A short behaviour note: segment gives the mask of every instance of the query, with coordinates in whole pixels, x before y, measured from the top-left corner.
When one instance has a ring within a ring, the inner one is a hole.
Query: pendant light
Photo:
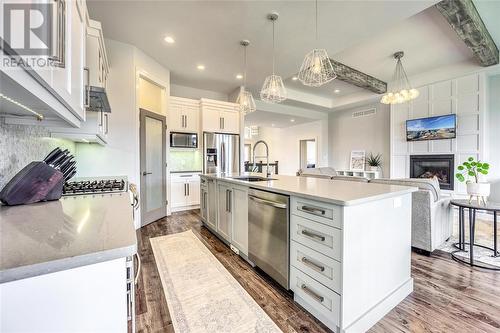
[[[247,46],[251,43],[247,40],[243,40],[239,42],[244,48],[244,83],[242,87],[241,85],[240,91],[236,103],[240,105],[240,110],[245,114],[247,114],[256,111],[256,107],[254,99],[252,93],[246,90],[247,65]]]
[[[314,49],[307,54],[306,54],[298,74],[298,79],[306,86],[318,87],[335,79],[336,75],[329,57],[325,49]],[[316,43],[318,43],[318,1],[316,0],[315,3],[315,33]]]
[[[394,54],[394,58],[397,60],[396,67],[393,77],[392,84],[392,89],[381,98],[381,103],[386,104],[399,104],[407,102],[416,98],[419,96],[419,92],[417,89],[411,88],[411,86],[406,73],[403,67],[401,59],[404,55],[404,51],[399,51]]]
[[[270,103],[279,103],[287,99],[286,90],[283,83],[281,76],[275,74],[275,23],[278,18],[278,13],[270,13],[267,18],[272,22],[273,26],[273,44],[272,67],[272,75],[268,76],[265,80],[260,93],[261,100]]]

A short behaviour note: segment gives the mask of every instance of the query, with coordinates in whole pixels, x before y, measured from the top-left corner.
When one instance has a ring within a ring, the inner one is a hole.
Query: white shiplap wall
[[[421,94],[417,99],[410,103],[391,106],[391,178],[408,178],[410,173],[409,166],[410,155],[435,154],[455,154],[455,168],[470,156],[481,159],[485,157],[486,103],[486,78],[483,72],[450,80],[435,83],[418,88]],[[457,139],[412,142],[406,142],[406,120],[445,114],[457,114]],[[465,194],[465,185],[455,181],[455,193]]]

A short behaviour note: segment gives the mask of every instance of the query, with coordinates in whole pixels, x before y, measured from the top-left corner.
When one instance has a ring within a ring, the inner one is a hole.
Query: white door
[[[231,237],[231,214],[232,210],[231,203],[232,199],[231,197],[232,193],[230,188],[227,186],[222,184],[218,184],[217,188],[218,198],[218,217],[217,230],[218,234],[228,241],[230,241]]]
[[[235,134],[239,134],[239,116],[237,112],[227,111],[220,111],[220,116],[222,124],[222,132]]]
[[[170,197],[171,204],[171,208],[175,208],[182,207],[186,205],[186,195],[187,191],[186,186],[186,182],[182,181],[172,181],[171,184],[171,199]]]
[[[200,181],[198,180],[191,180],[187,182],[187,194],[186,201],[187,199],[186,205],[189,206],[199,205],[200,203]]]
[[[231,243],[237,247],[240,251],[246,255],[248,255],[248,191],[246,187],[238,188],[234,187],[232,190],[232,197],[234,201],[232,205],[233,207],[238,207],[238,209],[234,209],[232,222],[232,232]]]
[[[209,179],[207,182],[208,182],[208,195],[207,193],[208,199],[208,213],[207,224],[216,231],[217,225],[217,192],[216,183],[213,179]]]
[[[165,125],[166,121],[165,117],[153,112],[142,109],[140,111],[140,124],[141,168],[141,225],[145,225],[166,216],[167,211],[166,192],[166,130]]]
[[[208,132],[220,132],[221,130],[221,123],[220,112],[217,110],[206,108],[205,107],[202,111],[202,117],[203,121],[202,128],[203,126],[203,131]]]
[[[198,133],[199,129],[199,108],[187,106],[183,108],[183,112],[185,116],[185,123],[186,127],[185,128],[186,131],[192,133]]]

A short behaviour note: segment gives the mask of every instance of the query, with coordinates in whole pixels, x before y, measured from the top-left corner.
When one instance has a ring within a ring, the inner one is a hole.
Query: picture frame
[[[350,165],[350,170],[353,171],[365,171],[366,155],[364,150],[353,150],[352,152],[351,150]]]

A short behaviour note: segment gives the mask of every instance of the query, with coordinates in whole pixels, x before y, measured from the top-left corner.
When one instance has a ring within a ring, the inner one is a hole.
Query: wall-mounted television
[[[456,138],[456,114],[449,114],[451,115],[446,115],[415,119],[407,120],[406,123],[406,131],[407,141],[417,141],[434,140],[451,139]]]

